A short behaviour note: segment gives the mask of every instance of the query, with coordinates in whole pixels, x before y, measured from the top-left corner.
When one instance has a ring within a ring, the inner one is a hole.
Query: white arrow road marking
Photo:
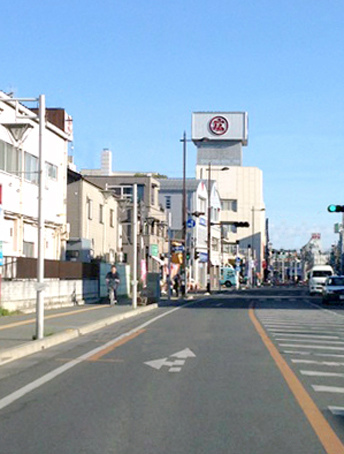
[[[196,355],[188,348],[187,348],[183,350],[174,354],[173,354],[169,356],[180,358],[196,357]]]
[[[169,367],[169,372],[180,372],[182,367],[186,363],[186,358],[197,357],[190,349],[186,348],[186,349],[171,355],[169,358],[173,358],[175,357],[179,359],[169,361],[168,357],[150,361],[143,363],[155,369],[160,370],[163,365]]]
[[[160,359],[147,362],[144,363],[150,366],[155,369],[160,370],[160,368],[164,365],[166,365],[166,360],[169,358],[164,358]]]

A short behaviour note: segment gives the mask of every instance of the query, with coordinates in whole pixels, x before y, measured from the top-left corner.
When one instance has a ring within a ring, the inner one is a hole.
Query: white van
[[[309,274],[309,292],[311,296],[318,293],[322,295],[323,288],[327,277],[335,274],[334,273],[333,268],[329,265],[315,265],[311,270]]]

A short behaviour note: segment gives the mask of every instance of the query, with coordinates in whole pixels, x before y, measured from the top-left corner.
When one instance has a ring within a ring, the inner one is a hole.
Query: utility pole
[[[184,297],[187,293],[187,289],[186,280],[187,279],[186,272],[186,241],[186,213],[187,209],[186,190],[186,134],[185,130],[183,136],[182,142],[183,140],[183,190],[182,213],[182,228],[183,248],[184,246],[183,253],[183,269],[181,278],[182,278],[181,292]]]
[[[210,186],[211,182],[211,164],[209,161],[208,168],[208,199],[207,222],[207,293],[209,293],[210,295],[211,289],[211,218],[211,190]]]
[[[137,203],[137,185],[135,182],[133,185],[133,212],[132,216],[133,216],[132,222],[133,228],[133,269],[132,292],[132,306],[135,310],[137,307],[137,234],[138,230],[137,225],[138,216]]]

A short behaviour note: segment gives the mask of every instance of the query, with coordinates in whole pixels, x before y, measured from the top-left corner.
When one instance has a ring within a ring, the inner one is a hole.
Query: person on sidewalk
[[[109,300],[111,305],[117,304],[117,290],[120,282],[120,278],[119,274],[115,265],[111,266],[111,271],[108,272],[106,276],[106,281],[108,289]]]

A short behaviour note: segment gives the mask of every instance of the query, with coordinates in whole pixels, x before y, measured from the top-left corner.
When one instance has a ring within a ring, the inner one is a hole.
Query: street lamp
[[[43,202],[44,178],[43,140],[44,136],[46,107],[45,106],[45,95],[40,95],[39,98],[5,98],[4,102],[16,102],[16,119],[35,119],[38,117],[39,129],[39,145],[38,168],[38,240],[37,263],[37,282],[36,289],[37,293],[36,302],[36,339],[42,339],[44,335],[44,290],[45,286],[44,281],[44,225]],[[17,115],[17,102],[36,102],[38,101],[38,116],[36,114],[21,116]],[[28,126],[22,123],[18,123],[16,124],[8,124],[8,129],[11,133],[12,137],[16,140],[27,131]]]
[[[252,212],[252,240],[251,244],[252,258],[252,271],[251,275],[252,281],[252,286],[254,286],[255,279],[254,274],[255,264],[254,266],[255,256],[255,229],[254,218],[255,220],[254,213],[257,212],[261,212],[265,211],[265,208],[259,208],[255,209],[253,206],[251,210]]]
[[[207,172],[208,170],[208,183],[207,187],[208,191],[208,199],[207,222],[207,285],[206,290],[207,288],[207,294],[211,294],[211,168],[212,170],[211,162],[209,162]],[[229,167],[224,167],[219,170],[224,171],[229,170]]]

